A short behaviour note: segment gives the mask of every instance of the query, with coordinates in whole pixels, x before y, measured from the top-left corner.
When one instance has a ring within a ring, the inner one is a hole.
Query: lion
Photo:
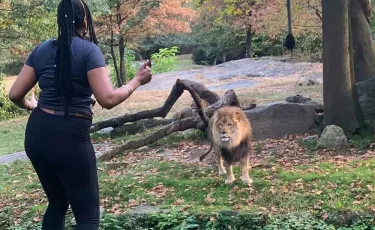
[[[209,120],[208,127],[208,135],[211,142],[210,150],[200,157],[201,162],[213,148],[216,154],[216,164],[220,175],[227,175],[225,182],[227,184],[231,184],[235,179],[232,169],[232,165],[237,162],[240,162],[242,169],[242,175],[241,179],[244,183],[249,185],[253,183],[253,181],[249,176],[249,157],[252,151],[251,143],[252,139],[252,126],[241,108],[233,106],[226,106],[217,110]],[[224,169],[223,160],[226,162]]]

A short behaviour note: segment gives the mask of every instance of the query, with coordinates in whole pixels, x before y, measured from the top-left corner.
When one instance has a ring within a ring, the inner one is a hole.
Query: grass
[[[26,124],[26,119],[22,118],[20,119],[15,119],[10,122],[0,122],[0,156],[20,151],[23,151],[24,147],[24,143],[23,143]]]
[[[191,58],[192,55],[190,54],[188,55],[178,55],[177,58],[176,62],[173,68],[173,71],[177,71],[193,69],[200,68],[203,66],[194,64]]]
[[[253,187],[244,186],[239,179],[240,171],[238,165],[233,169],[237,180],[231,185],[224,184],[224,178],[218,175],[214,166],[195,163],[184,163],[173,160],[167,161],[150,157],[133,163],[126,169],[122,168],[115,170],[107,171],[102,163],[98,164],[101,204],[108,213],[123,213],[140,204],[156,205],[162,208],[192,212],[210,213],[225,210],[235,210],[248,213],[267,212],[275,214],[280,213],[301,212],[326,213],[347,212],[367,212],[375,209],[375,193],[373,188],[375,176],[375,160],[373,155],[367,159],[355,159],[345,162],[333,162],[329,163],[322,161],[287,168],[277,163],[270,167],[263,168],[255,167],[251,170],[250,175],[254,181]],[[38,222],[46,207],[47,201],[38,182],[36,175],[29,162],[16,162],[10,165],[0,165],[0,212],[7,212],[7,218],[22,223],[33,221]]]

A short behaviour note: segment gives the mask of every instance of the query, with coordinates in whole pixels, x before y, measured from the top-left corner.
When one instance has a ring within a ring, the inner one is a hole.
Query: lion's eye
[[[229,128],[231,126],[233,125],[230,123],[228,123]]]

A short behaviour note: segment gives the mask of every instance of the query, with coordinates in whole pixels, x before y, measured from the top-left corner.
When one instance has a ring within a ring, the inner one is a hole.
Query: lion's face
[[[212,140],[215,144],[225,148],[230,149],[237,146],[246,138],[251,138],[252,134],[251,126],[246,116],[241,108],[235,107],[224,107],[217,110],[210,120],[211,134],[213,139]]]
[[[230,142],[234,134],[235,136],[238,129],[238,123],[236,120],[229,116],[224,116],[226,117],[219,118],[214,125],[218,132],[216,133],[219,135],[222,142],[226,143]]]

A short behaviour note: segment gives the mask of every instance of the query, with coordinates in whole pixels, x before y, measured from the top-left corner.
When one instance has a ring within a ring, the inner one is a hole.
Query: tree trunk
[[[350,12],[353,38],[354,58],[354,66],[355,78],[356,82],[367,80],[371,78],[375,77],[375,54],[373,50],[373,44],[370,26],[366,18],[366,12],[364,11],[367,7],[362,6],[361,2],[367,2],[363,0],[350,0]]]
[[[324,113],[325,125],[335,125],[341,127],[345,133],[354,133],[358,127],[358,123],[355,115],[350,71],[349,39],[348,0],[322,0],[323,18],[323,87]]]
[[[352,83],[354,84],[359,82],[368,80],[375,77],[375,54],[373,50],[373,44],[370,26],[368,21],[369,15],[369,9],[371,9],[368,1],[364,0],[350,0],[349,7],[350,16],[351,32],[351,37],[353,52],[353,64],[352,62],[353,74]],[[373,132],[372,128],[368,126],[364,115],[359,102],[357,88],[353,86],[353,93],[355,105],[355,110],[361,133],[367,134],[368,131]]]
[[[120,58],[119,69],[117,65],[116,64],[117,69],[116,70],[117,77],[118,87],[120,87],[125,84],[126,84],[125,73],[124,55],[125,51],[125,44],[124,37],[121,33],[121,21],[122,23],[121,14],[121,1],[119,0],[117,3],[116,11],[117,9],[116,22],[120,33],[118,37],[119,41],[118,48],[119,46],[119,54]]]
[[[126,77],[125,58],[125,43],[124,36],[121,34],[119,38],[119,45],[120,63],[120,78],[123,85],[126,84]]]
[[[251,31],[252,33],[251,29],[251,26],[247,28],[246,35],[246,54],[247,58],[251,58],[251,38],[252,40]]]
[[[118,86],[119,88],[122,84],[119,77],[119,71],[117,62],[116,55],[114,48],[115,44],[114,43],[114,33],[112,28],[111,30],[111,36],[110,45],[111,55],[113,60],[113,64],[115,69],[116,77]],[[112,26],[112,14],[110,17],[111,24]]]

